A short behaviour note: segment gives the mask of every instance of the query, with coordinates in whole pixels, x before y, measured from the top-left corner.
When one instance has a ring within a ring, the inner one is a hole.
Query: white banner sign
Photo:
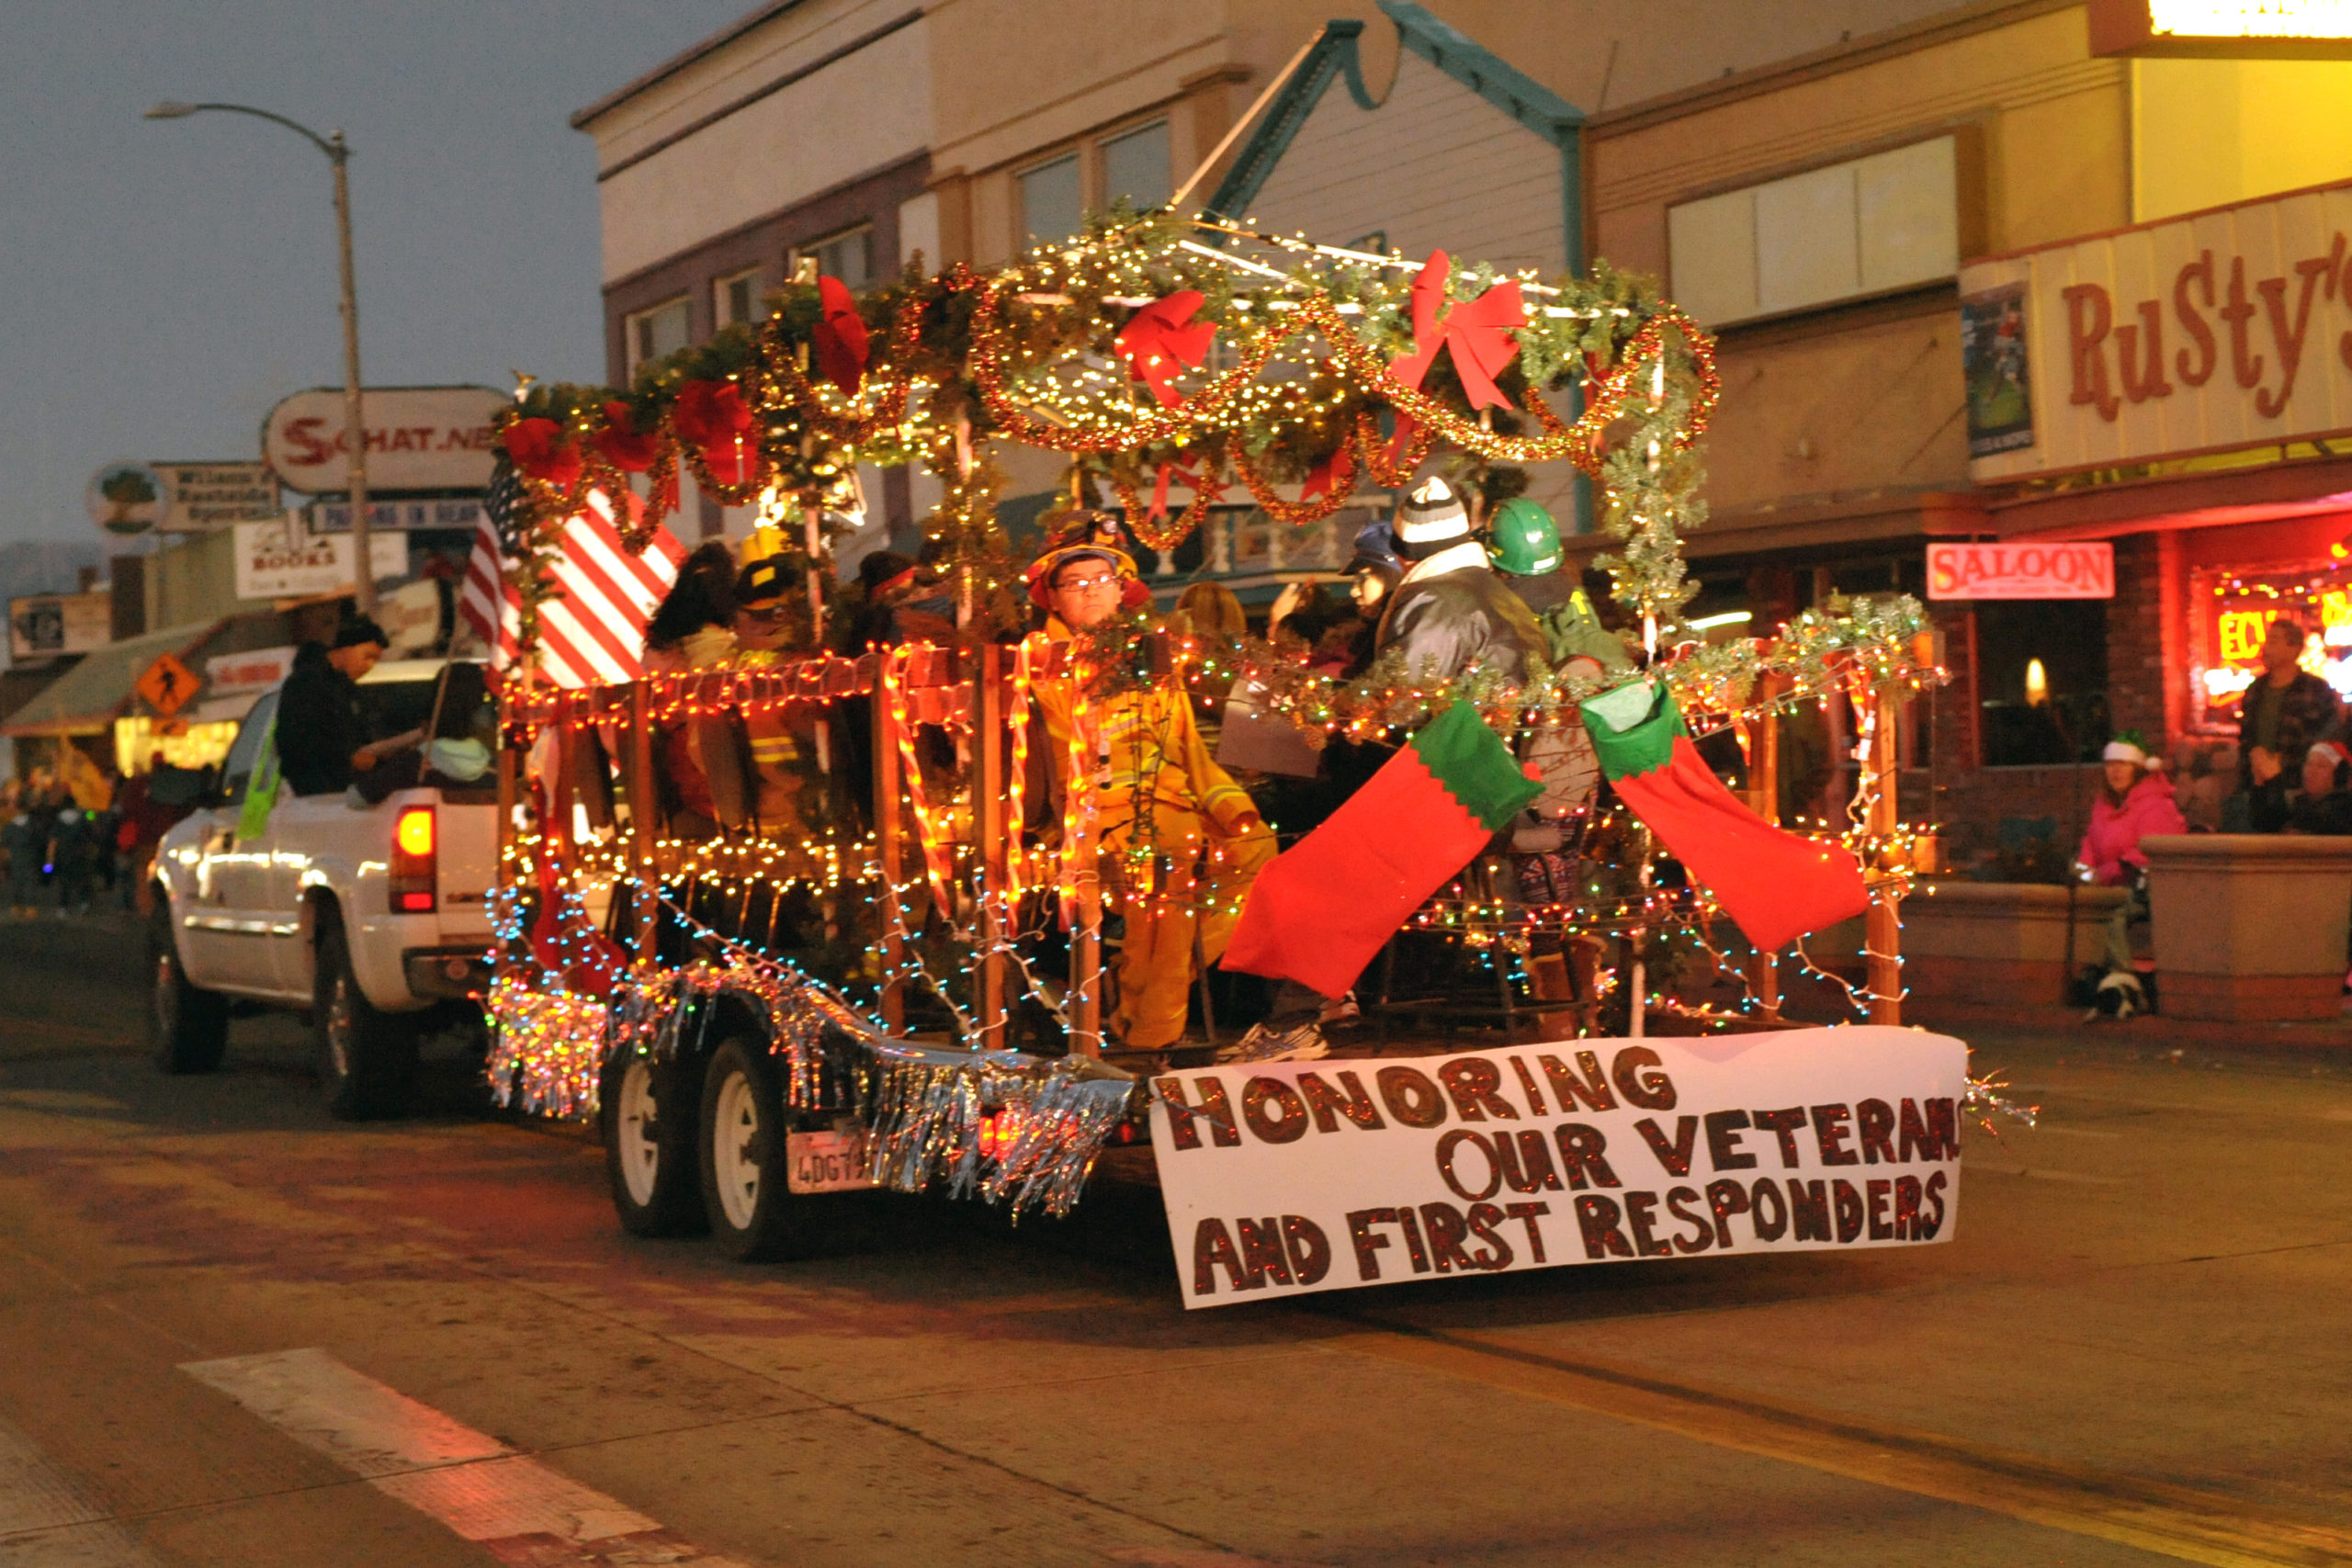
[[[9,601],[9,655],[13,660],[90,652],[111,641],[112,593],[101,592],[73,594],[47,594],[18,597]]]
[[[370,500],[368,520],[371,530],[472,530],[481,525],[484,513],[480,497],[379,501]],[[347,501],[315,502],[307,509],[310,529],[319,534],[349,532],[353,510]]]
[[[355,560],[349,535],[314,536],[300,526],[299,517],[291,514],[278,522],[235,525],[235,593],[241,599],[261,600],[308,597],[353,587]],[[408,542],[404,533],[371,534],[371,564],[376,581],[406,576],[408,568]]]
[[[244,523],[275,520],[280,513],[277,481],[266,464],[255,462],[166,462],[153,465],[163,482],[165,502],[155,526],[165,533],[206,533]]]
[[[1356,1286],[1623,1259],[1922,1244],[1951,1238],[1956,1219],[1965,1045],[1948,1037],[1894,1028],[1860,1026],[1696,1039],[1573,1041],[1445,1055],[1247,1066],[1169,1073],[1153,1079],[1152,1139],[1186,1306],[1211,1306]]]
[[[361,394],[368,486],[373,491],[481,490],[489,485],[494,462],[493,419],[509,400],[488,388],[457,387],[369,389]],[[285,484],[306,494],[348,491],[346,416],[341,389],[312,389],[286,398],[269,412],[263,433],[264,458]]]
[[[206,660],[207,695],[217,696],[261,692],[277,684],[288,675],[297,649],[291,645],[281,646],[214,656]]]

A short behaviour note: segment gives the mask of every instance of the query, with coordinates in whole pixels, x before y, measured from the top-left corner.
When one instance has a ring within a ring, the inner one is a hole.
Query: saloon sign
[[[1971,476],[1980,483],[2341,434],[2352,430],[2352,182],[2227,207],[1970,264],[1960,278],[1963,306],[2007,300],[2000,312],[2020,335],[2019,352],[1971,367],[1971,435],[1981,415],[2030,407],[2026,428],[1998,441],[1972,441]],[[2019,397],[2002,399],[1996,382],[2003,365],[2024,382]]]
[[[2045,544],[1930,544],[1928,549],[1928,597],[1931,600],[2111,599],[2114,595],[2113,546],[2104,542],[2060,542]]]
[[[370,389],[362,394],[368,488],[373,492],[482,490],[488,486],[494,460],[493,419],[508,400],[487,388],[456,387]],[[349,488],[345,400],[340,389],[312,389],[286,398],[270,412],[263,432],[264,457],[288,488],[309,494],[345,492]]]

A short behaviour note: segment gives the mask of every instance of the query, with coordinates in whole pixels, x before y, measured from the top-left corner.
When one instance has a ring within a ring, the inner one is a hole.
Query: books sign
[[[349,535],[314,536],[302,528],[298,517],[290,514],[282,520],[235,525],[235,592],[239,599],[264,600],[306,597],[348,590],[353,586],[355,559]],[[371,535],[371,565],[377,581],[407,575],[408,546],[405,534],[385,533]]]

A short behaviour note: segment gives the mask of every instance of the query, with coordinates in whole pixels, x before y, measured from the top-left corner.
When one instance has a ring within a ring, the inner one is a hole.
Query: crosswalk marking
[[[0,1563],[8,1568],[157,1568],[156,1561],[129,1532],[47,1458],[20,1429],[0,1419]]]
[[[738,1568],[673,1536],[657,1521],[351,1368],[321,1349],[309,1348],[185,1364],[181,1370],[232,1398],[258,1417],[367,1480],[374,1488],[439,1521],[462,1539],[479,1543],[503,1562],[541,1568],[630,1561]]]

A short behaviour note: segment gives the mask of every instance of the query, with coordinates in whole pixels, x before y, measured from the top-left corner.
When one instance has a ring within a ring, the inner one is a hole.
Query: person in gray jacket
[[[1531,611],[1493,570],[1485,548],[1473,537],[1466,507],[1444,480],[1432,478],[1412,491],[1398,508],[1395,526],[1396,550],[1408,567],[1395,591],[1375,636],[1375,659],[1394,648],[1403,651],[1407,675],[1417,680],[1443,680],[1460,676],[1476,665],[1513,679],[1526,675],[1530,658],[1545,653],[1545,639]]]

